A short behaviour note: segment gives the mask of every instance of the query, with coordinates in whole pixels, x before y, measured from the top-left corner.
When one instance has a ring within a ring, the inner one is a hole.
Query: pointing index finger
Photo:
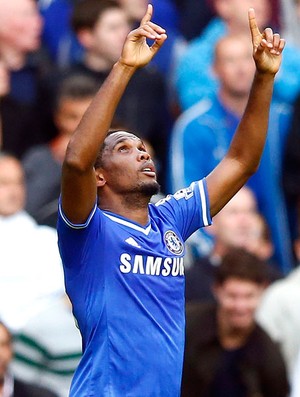
[[[146,13],[142,19],[140,25],[141,26],[146,23],[150,21],[152,17],[153,12],[153,8],[152,4],[148,4]]]
[[[257,25],[255,14],[255,12],[253,8],[250,8],[248,11],[248,15],[249,25],[251,33],[253,43],[255,42],[255,38],[259,37],[257,36],[261,37],[261,34]]]

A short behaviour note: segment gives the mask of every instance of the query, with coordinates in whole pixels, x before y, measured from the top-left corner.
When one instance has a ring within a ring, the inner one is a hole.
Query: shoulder
[[[24,166],[28,165],[29,163],[46,159],[52,158],[51,152],[48,145],[46,144],[40,144],[32,147],[26,152],[25,153],[22,162]]]
[[[152,204],[149,205],[149,209],[153,209],[154,206],[159,212],[160,210],[164,211],[164,208],[169,208],[170,204],[173,207],[179,208],[181,206],[185,206],[190,200],[194,200],[198,201],[199,199],[204,202],[208,201],[206,180],[207,179],[203,178],[197,181],[193,181],[190,185],[186,187],[180,188],[172,194],[169,194],[155,203],[154,205]]]
[[[276,362],[280,363],[284,366],[283,362],[283,358],[280,351],[279,345],[273,340],[268,332],[263,329],[257,322],[255,328],[249,340],[249,344],[250,351],[255,354],[255,352],[260,355],[264,362],[268,365],[268,360],[272,359],[273,366],[276,366]]]
[[[173,133],[179,132],[186,129],[196,125],[199,120],[210,112],[213,108],[217,100],[213,97],[208,97],[201,100],[186,110],[179,116],[174,125]]]
[[[73,234],[73,232],[77,232],[90,230],[94,230],[98,229],[99,225],[100,219],[105,219],[103,212],[97,205],[96,199],[95,204],[89,215],[87,219],[84,223],[80,224],[75,224],[70,221],[65,214],[62,207],[60,199],[59,201],[58,206],[58,221],[57,226],[58,236],[61,236],[61,232],[65,232]],[[83,237],[82,233],[80,233],[82,236]]]
[[[281,351],[279,346],[271,337],[260,325],[256,324],[256,327],[249,341],[248,348],[249,357],[251,357],[255,363],[259,357],[261,372],[263,376],[272,376],[280,385],[286,389],[288,388],[287,371],[286,365]]]

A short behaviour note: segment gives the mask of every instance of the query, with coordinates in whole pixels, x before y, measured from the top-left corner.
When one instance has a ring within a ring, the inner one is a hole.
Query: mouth
[[[152,177],[156,177],[156,171],[154,165],[151,163],[146,163],[148,164],[144,164],[142,168],[140,170],[142,173],[148,176]]]

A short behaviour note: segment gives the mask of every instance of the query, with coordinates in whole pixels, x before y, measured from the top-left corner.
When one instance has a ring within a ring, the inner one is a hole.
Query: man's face
[[[0,39],[2,41],[16,50],[26,53],[38,50],[40,46],[41,34],[43,25],[43,21],[37,7],[37,2],[33,0],[0,0]]]
[[[147,9],[148,1],[146,0],[119,0],[119,2],[122,6],[123,8],[126,12],[130,20],[139,22],[143,17],[144,16]]]
[[[240,331],[245,331],[253,326],[254,320],[255,312],[259,304],[264,287],[254,282],[235,278],[229,278],[224,283],[216,285],[214,289],[215,296],[218,303],[218,311],[221,317],[223,324],[226,324],[228,330],[235,331],[242,330]]]
[[[0,381],[4,378],[5,374],[6,373],[10,362],[12,358],[12,344],[11,337],[8,333],[4,326],[0,324]]]
[[[214,70],[216,75],[220,81],[223,91],[227,92],[229,95],[238,98],[248,96],[249,94],[255,71],[255,66],[252,55],[252,47],[249,38],[244,36],[231,36],[222,39],[216,48],[216,53],[214,65]]]
[[[14,214],[23,209],[25,204],[25,193],[24,176],[23,171],[20,164],[14,159],[5,157],[5,158],[0,159],[0,216],[9,216]]]
[[[270,0],[231,0],[232,4],[233,10],[236,16],[236,18],[240,18],[241,21],[244,21],[245,25],[248,26],[248,19],[247,17],[249,8],[254,8],[256,16],[257,23],[260,28],[265,28],[269,21],[271,15],[271,11]]]
[[[214,223],[212,227],[216,241],[226,247],[236,247],[247,248],[248,240],[252,239],[253,231],[257,226],[257,213],[256,202],[252,192],[246,188],[242,188],[214,218]]]
[[[214,0],[217,11],[220,16],[225,19],[225,21],[229,23],[231,27],[235,32],[244,31],[249,31],[248,20],[248,11],[250,7],[254,8],[257,22],[259,28],[262,29],[266,27],[269,23],[271,15],[271,7],[270,0]]]
[[[83,98],[79,99],[75,99],[66,97],[60,100],[55,113],[54,118],[56,126],[60,134],[68,136],[71,136],[77,127],[83,115],[90,103],[92,99],[92,97]]]
[[[154,164],[143,142],[136,136],[127,132],[119,131],[108,136],[105,141],[105,148],[103,154],[103,164],[102,171],[108,187],[118,193],[143,193],[147,196],[151,196],[158,192],[159,186],[156,179],[156,172]]]
[[[90,50],[107,60],[110,65],[117,61],[121,54],[124,42],[130,30],[130,28],[125,11],[117,8],[112,8],[104,11],[91,33]]]

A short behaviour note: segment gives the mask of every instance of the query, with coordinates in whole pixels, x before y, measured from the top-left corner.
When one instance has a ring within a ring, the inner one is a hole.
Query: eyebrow
[[[113,150],[118,144],[128,141],[137,141],[144,146],[145,146],[145,145],[141,139],[137,137],[133,136],[132,137],[128,136],[123,136],[125,137],[120,137],[115,143],[112,147]]]

